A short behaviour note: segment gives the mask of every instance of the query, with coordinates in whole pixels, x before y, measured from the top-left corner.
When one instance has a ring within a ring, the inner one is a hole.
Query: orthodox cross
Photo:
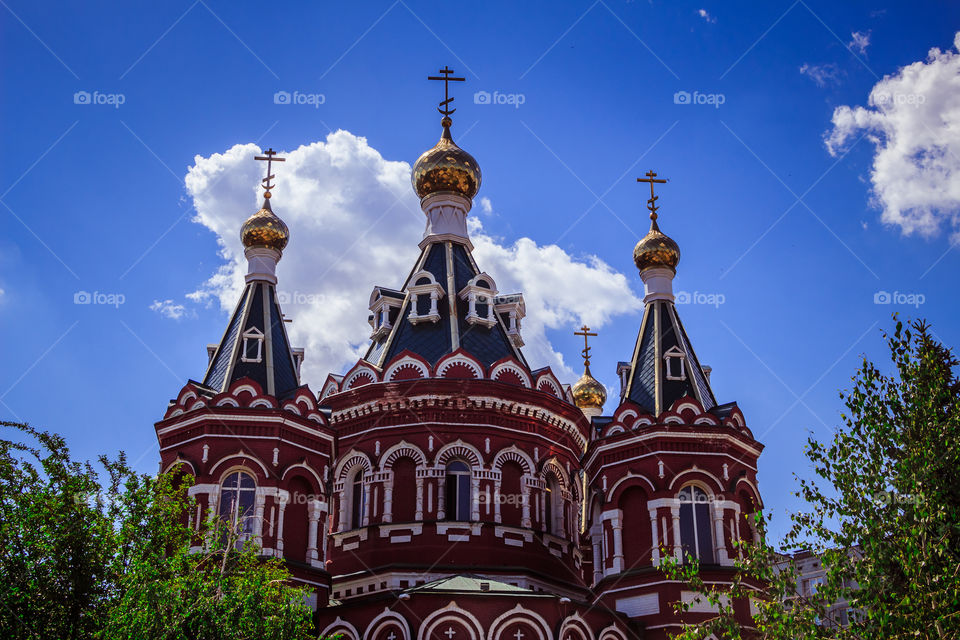
[[[435,80],[444,81],[445,95],[445,100],[441,102],[438,111],[443,115],[448,117],[457,110],[455,109],[447,109],[448,105],[455,99],[449,96],[449,82],[454,81],[465,81],[465,77],[451,77],[454,72],[446,66],[438,71],[443,76],[428,76],[428,80]]]
[[[651,197],[649,198],[647,206],[651,213],[650,216],[651,220],[656,220],[658,207],[654,204],[659,197],[654,195],[654,183],[666,183],[667,179],[656,179],[657,174],[651,170],[646,173],[647,178],[637,178],[637,182],[646,182],[650,184]]]
[[[284,162],[286,158],[275,157],[277,153],[271,148],[264,152],[265,156],[255,156],[255,160],[267,162],[267,176],[262,180],[262,184],[265,190],[264,197],[267,198],[271,197],[270,190],[275,186],[269,182],[276,176],[271,173],[272,166],[272,162]]]
[[[582,355],[584,359],[584,365],[588,367],[590,363],[590,354],[589,356],[590,348],[588,342],[588,337],[596,337],[598,334],[594,332],[590,332],[589,326],[583,325],[580,332],[574,332],[574,335],[583,336],[585,347],[582,351]]]

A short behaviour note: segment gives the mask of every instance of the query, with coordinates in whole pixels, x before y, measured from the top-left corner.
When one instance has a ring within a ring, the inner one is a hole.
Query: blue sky
[[[528,237],[540,248],[555,245],[573,261],[589,264],[593,255],[624,276],[635,297],[643,290],[631,258],[633,244],[646,232],[645,189],[634,180],[652,167],[671,182],[659,189],[662,229],[679,242],[683,255],[674,286],[694,301],[678,307],[702,362],[713,365],[713,387],[720,401],[736,400],[767,449],[761,460],[761,491],[777,516],[794,506],[792,473],[809,474],[800,450],[809,431],[824,439],[838,420],[838,390],[847,387],[862,354],[885,360],[881,330],[891,327],[890,313],[927,317],[946,344],[960,343],[955,279],[960,252],[950,250],[958,211],[955,194],[923,195],[956,178],[957,142],[939,137],[944,113],[957,113],[957,93],[928,80],[953,69],[945,58],[894,87],[916,90],[922,105],[901,105],[874,118],[867,97],[884,76],[924,60],[933,46],[950,55],[960,23],[960,7],[952,3],[703,2],[325,3],[168,2],[144,7],[104,1],[72,6],[2,0],[0,42],[4,60],[0,123],[5,148],[0,189],[0,322],[4,328],[0,415],[63,433],[80,457],[124,449],[142,470],[154,470],[158,456],[152,425],[186,380],[203,376],[206,344],[218,340],[227,317],[217,295],[198,302],[187,298],[226,264],[213,222],[194,222],[196,196],[183,182],[195,161],[249,142],[290,152],[343,128],[389,161],[411,162],[437,139],[439,87],[424,78],[446,64],[468,78],[456,91],[454,136],[481,162],[488,213],[476,209],[485,234],[504,247]],[[627,293],[601,317],[592,370],[614,386],[616,361],[630,358],[640,313]],[[543,328],[545,340],[578,373],[579,339],[569,334],[588,311],[572,305],[568,326]],[[296,227],[287,254],[335,253],[320,229],[299,236]],[[255,210],[254,182],[239,195],[238,221]],[[940,153],[932,183],[910,162]],[[358,265],[399,248],[361,245]],[[404,211],[374,217],[386,236]],[[99,292],[103,304],[74,304],[80,291]],[[305,104],[276,104],[275,93],[305,96]],[[356,279],[364,298],[375,283],[372,275]],[[589,298],[592,285],[579,279],[567,284]],[[179,318],[150,309],[169,299]],[[899,293],[890,304],[875,304],[878,292]],[[476,102],[480,90],[508,104]],[[917,172],[902,181],[904,161]],[[852,120],[832,120],[846,106]],[[309,272],[285,276],[309,283]]]

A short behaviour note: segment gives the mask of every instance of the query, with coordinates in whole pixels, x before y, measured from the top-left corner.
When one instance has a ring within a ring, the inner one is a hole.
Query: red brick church
[[[672,283],[681,253],[676,243],[659,229],[652,192],[650,230],[633,252],[645,289],[644,310],[635,345],[619,345],[627,359],[618,365],[620,389],[611,415],[601,415],[608,394],[588,369],[570,386],[547,368],[533,369],[523,355],[522,322],[526,311],[521,293],[500,291],[495,278],[474,261],[466,220],[482,180],[479,164],[453,141],[446,100],[440,140],[414,163],[412,181],[426,219],[420,255],[403,280],[373,288],[369,302],[371,339],[366,355],[342,375],[330,374],[318,390],[306,386],[298,375],[304,352],[291,346],[277,297],[275,268],[290,237],[287,227],[272,210],[268,177],[262,206],[240,229],[249,266],[245,287],[219,343],[208,347],[209,364],[201,382],[188,381],[156,427],[164,470],[181,464],[197,478],[191,492],[198,500],[195,524],[211,513],[236,520],[267,556],[283,557],[297,581],[309,587],[322,635],[342,634],[346,640],[616,640],[665,638],[683,625],[670,603],[694,597],[684,584],[667,579],[657,566],[664,556],[696,555],[707,581],[730,581],[736,552],[733,541],[755,537],[748,516],[761,506],[756,477],[760,446],[735,403],[718,403],[711,388],[709,367],[701,365],[673,301]],[[709,617],[707,605],[696,605],[685,622]],[[744,625],[749,626],[749,602],[735,603]]]

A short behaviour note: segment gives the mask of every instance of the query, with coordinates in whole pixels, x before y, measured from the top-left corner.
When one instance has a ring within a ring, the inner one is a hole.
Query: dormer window
[[[430,322],[434,323],[440,320],[438,302],[445,294],[443,287],[438,283],[432,273],[425,270],[421,270],[412,276],[410,280],[413,284],[406,288],[411,297],[407,318],[413,325],[422,322]]]
[[[679,381],[686,380],[685,361],[685,355],[678,347],[673,346],[664,354],[666,379]]]
[[[405,296],[402,292],[392,290],[381,287],[375,287],[370,298],[369,308],[372,314],[369,319],[373,332],[370,339],[377,340],[388,335],[393,325],[391,316],[392,312],[399,309]]]
[[[507,327],[507,333],[514,345],[519,348],[524,345],[521,335],[521,321],[525,316],[525,305],[522,294],[516,292],[515,294],[501,295],[495,298],[495,312],[500,315]]]
[[[258,363],[262,361],[263,351],[264,334],[257,327],[252,327],[243,333],[243,341],[241,359],[242,362],[251,362]]]
[[[460,298],[468,302],[468,312],[465,319],[469,324],[478,324],[489,328],[496,324],[495,309],[495,300],[497,292],[493,279],[485,273],[481,273],[470,280],[467,284],[458,294]]]

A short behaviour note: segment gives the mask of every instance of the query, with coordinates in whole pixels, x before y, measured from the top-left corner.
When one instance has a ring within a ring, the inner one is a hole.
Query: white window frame
[[[259,363],[263,361],[263,351],[265,336],[257,327],[253,326],[246,330],[242,335],[243,341],[241,355],[241,361],[246,362]],[[256,358],[248,358],[248,346],[249,340],[257,340],[257,353]]]

